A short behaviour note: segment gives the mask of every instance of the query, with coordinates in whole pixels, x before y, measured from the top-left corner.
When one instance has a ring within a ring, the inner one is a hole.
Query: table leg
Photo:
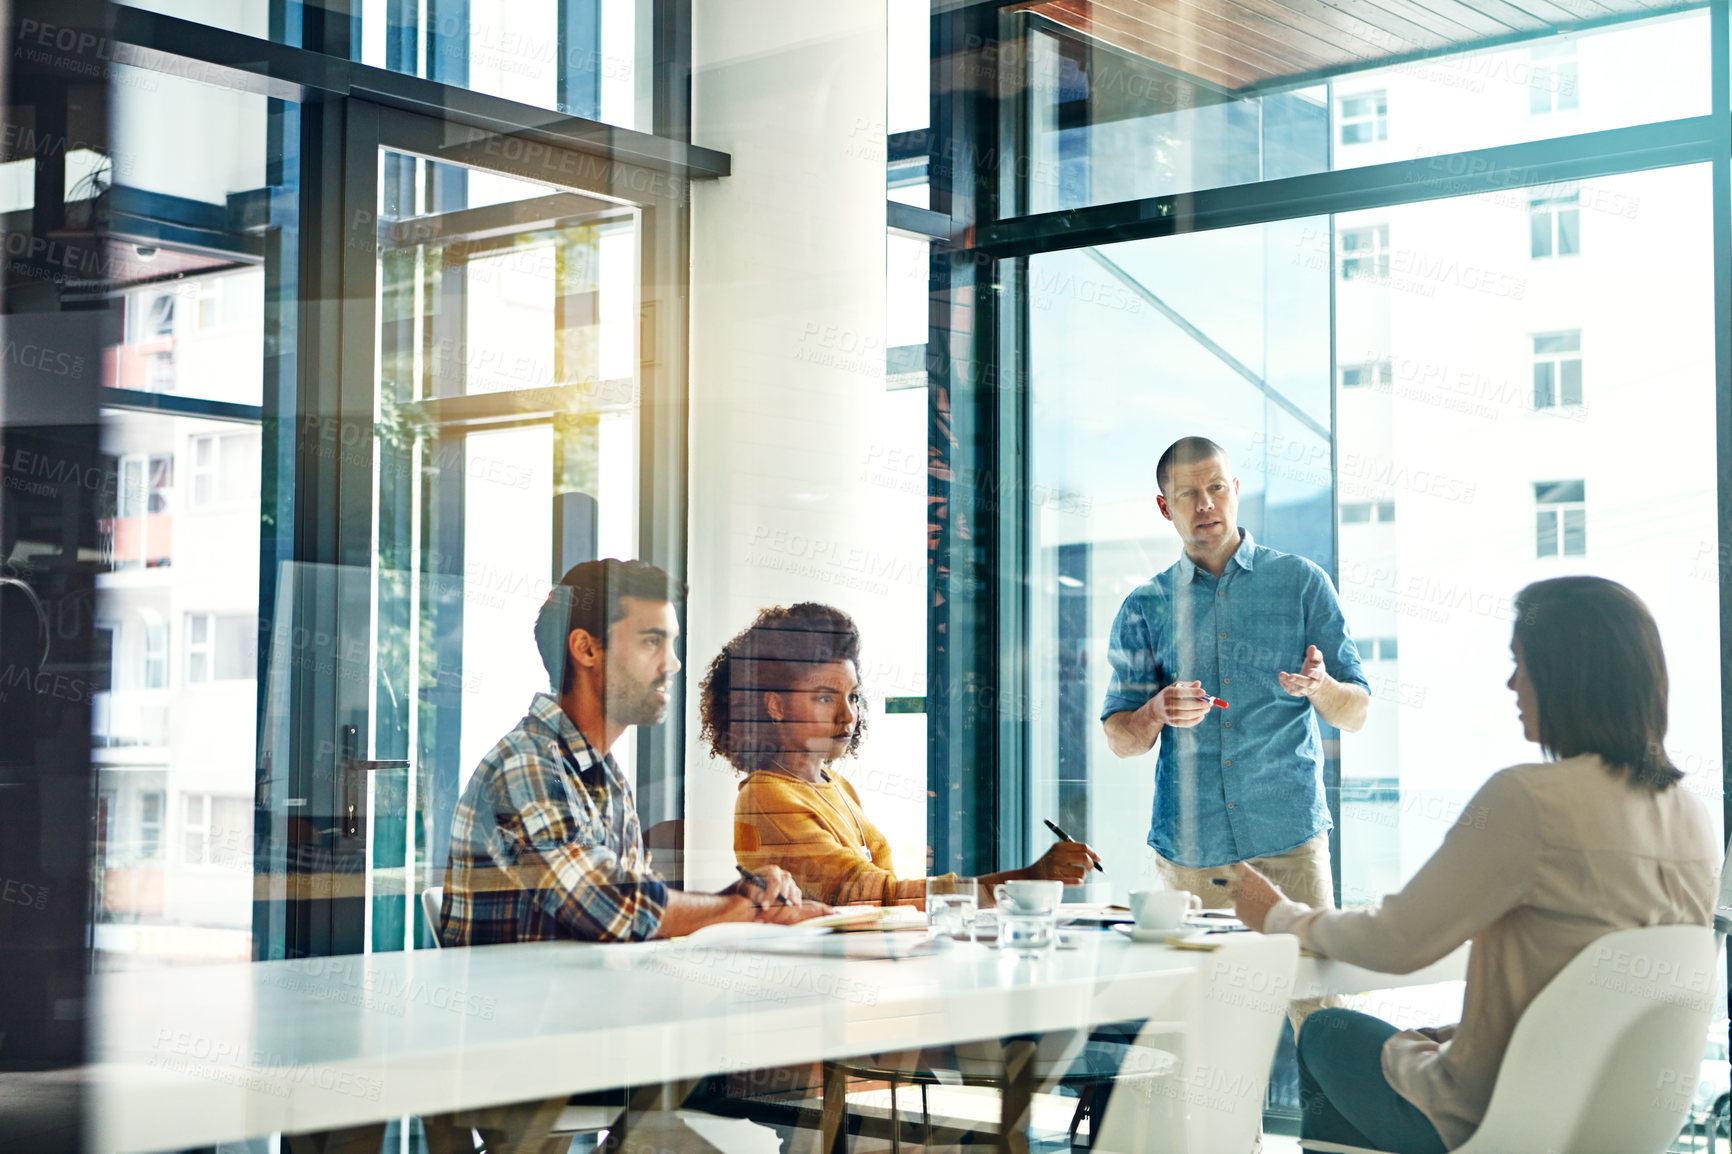
[[[381,1122],[340,1130],[298,1134],[284,1134],[284,1142],[289,1154],[379,1154],[384,1137],[385,1123]]]
[[[998,1154],[1029,1154],[1029,1129],[1037,1042],[1026,1039],[1017,1039],[1005,1043],[1003,1050],[1004,1060],[1004,1077],[1001,1095],[1001,1117],[997,1146]]]
[[[846,1096],[847,1076],[837,1063],[825,1062],[822,1073],[823,1091],[821,1121],[821,1154],[845,1154],[846,1130]]]
[[[892,1154],[901,1154],[900,1141],[901,1134],[898,1096],[898,1083],[893,1076],[890,1080],[890,1094],[891,1148]]]
[[[606,1140],[601,1146],[599,1154],[620,1154],[628,1138],[631,1124],[640,1116],[654,1110],[659,1106],[663,1088],[659,1084],[635,1087],[628,1090],[626,1107],[613,1126],[609,1128]]]

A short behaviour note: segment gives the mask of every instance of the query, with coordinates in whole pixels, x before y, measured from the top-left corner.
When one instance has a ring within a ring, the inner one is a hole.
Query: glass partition
[[[1095,887],[1118,902],[1153,877],[1146,847],[1154,786],[1152,758],[1120,762],[1108,749],[1098,716],[1111,672],[1105,657],[1110,624],[1127,594],[1178,560],[1181,543],[1155,506],[1154,463],[1168,444],[1185,435],[1206,435],[1228,450],[1240,481],[1240,522],[1260,543],[1308,557],[1329,571],[1335,561],[1329,462],[1332,423],[1329,381],[1329,273],[1324,264],[1292,257],[1329,228],[1326,218],[1314,218],[1034,256],[1028,262],[1029,453],[1028,526],[1030,827],[1038,845],[1047,841],[1040,819],[1050,817],[1075,837],[1088,841],[1116,866]],[[1271,459],[1292,446],[1314,467],[1309,473],[1270,468]]]

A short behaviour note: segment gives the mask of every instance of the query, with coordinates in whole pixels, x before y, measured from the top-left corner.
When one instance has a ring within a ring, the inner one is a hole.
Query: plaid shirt
[[[650,867],[633,801],[625,780],[612,757],[598,754],[549,693],[537,693],[525,718],[497,744],[481,762],[455,808],[441,914],[442,942],[446,947],[555,939],[607,941],[648,939],[658,930],[669,888]]]

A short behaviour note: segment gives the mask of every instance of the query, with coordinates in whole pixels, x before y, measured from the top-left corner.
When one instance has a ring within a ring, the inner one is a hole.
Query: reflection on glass
[[[103,446],[117,461],[114,516],[103,523],[112,554],[112,570],[98,578],[98,624],[110,641],[110,683],[93,698],[92,745],[105,807],[95,940],[100,963],[107,967],[201,960],[244,960],[251,955],[253,762],[255,744],[260,436],[256,424],[104,409]]]
[[[107,969],[251,957],[261,470],[260,406],[266,362],[265,254],[246,208],[267,202],[267,104],[264,98],[116,65],[114,70],[128,97],[114,105],[114,158],[77,166],[76,189],[109,207],[111,293],[117,307],[115,338],[95,367],[104,387],[101,444],[112,465],[109,513],[99,524],[108,571],[97,577],[97,625],[111,673],[92,698],[92,742],[100,799],[94,939],[98,965]]]

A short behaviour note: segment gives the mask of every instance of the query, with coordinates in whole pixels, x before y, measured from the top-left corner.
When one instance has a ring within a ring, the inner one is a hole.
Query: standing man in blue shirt
[[[1185,554],[1171,567],[1131,593],[1115,618],[1108,651],[1113,673],[1101,715],[1110,748],[1120,758],[1139,756],[1160,744],[1150,838],[1156,868],[1169,887],[1197,893],[1207,907],[1231,906],[1228,889],[1210,881],[1233,876],[1232,864],[1246,861],[1320,909],[1333,906],[1319,718],[1347,732],[1362,728],[1369,703],[1368,687],[1334,589],[1323,569],[1307,559],[1258,545],[1236,524],[1239,484],[1221,447],[1205,437],[1182,437],[1157,462],[1158,508],[1180,535]],[[1230,708],[1217,708],[1210,697],[1225,699]]]

